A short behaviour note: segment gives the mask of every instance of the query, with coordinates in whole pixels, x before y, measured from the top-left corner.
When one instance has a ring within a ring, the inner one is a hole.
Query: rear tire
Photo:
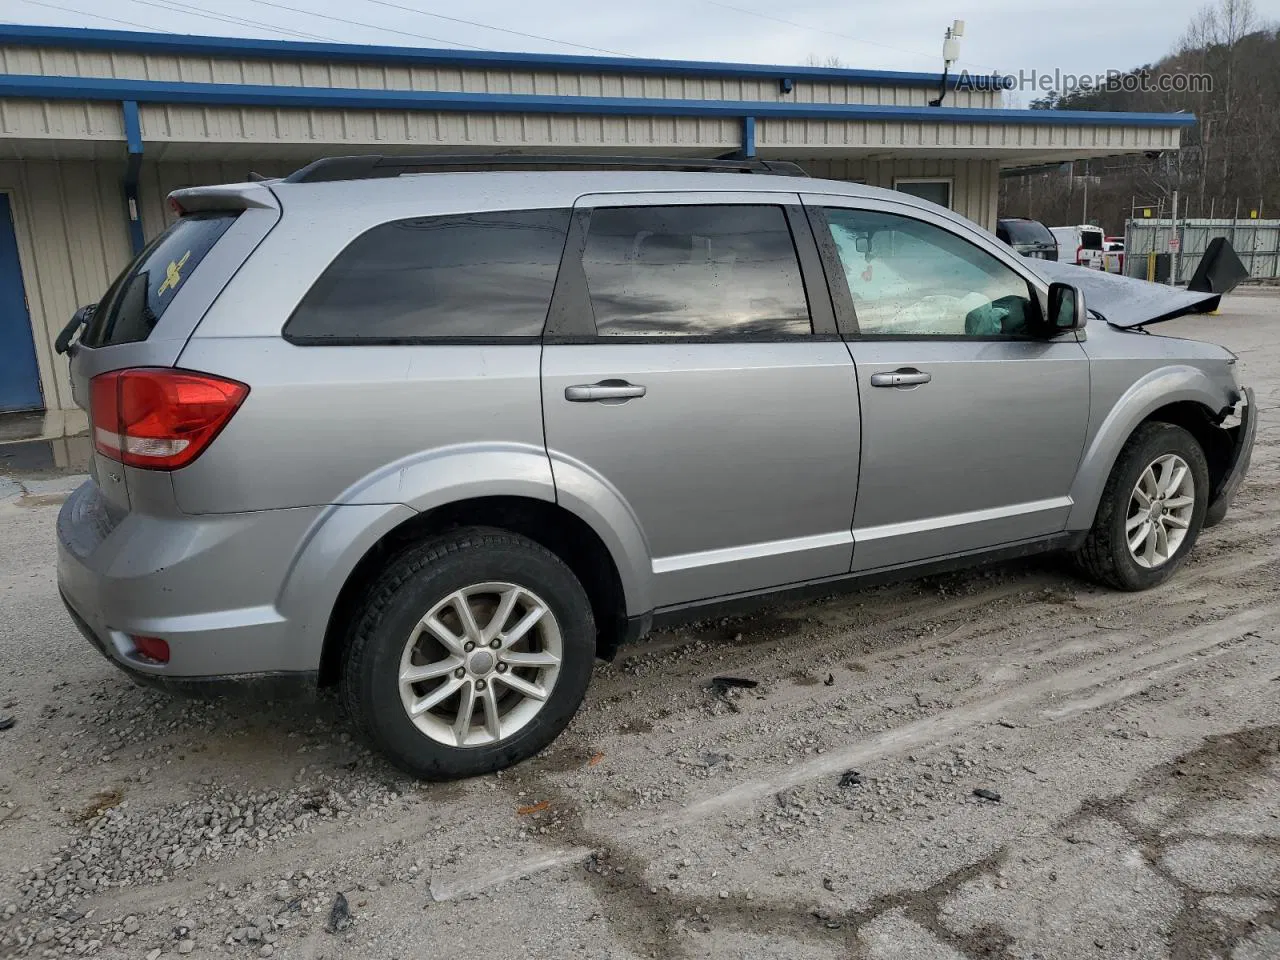
[[[1183,428],[1162,422],[1150,422],[1140,425],[1125,444],[1108,479],[1092,527],[1083,546],[1072,555],[1077,568],[1093,580],[1124,591],[1148,590],[1170,579],[1194,545],[1203,525],[1209,493],[1208,461],[1195,438]]]
[[[595,629],[590,603],[579,581],[557,556],[529,539],[498,529],[464,528],[434,537],[397,556],[371,586],[353,620],[352,637],[345,653],[340,687],[345,708],[373,745],[398,767],[421,779],[443,780],[474,776],[506,768],[538,753],[567,727],[585,696],[595,657]]]

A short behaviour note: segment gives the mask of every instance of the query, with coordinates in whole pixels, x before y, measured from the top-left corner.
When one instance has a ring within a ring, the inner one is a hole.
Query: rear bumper
[[[307,643],[277,609],[277,597],[320,507],[213,516],[113,515],[92,480],[75,491],[60,510],[57,527],[57,579],[62,598],[82,632],[103,655],[137,679],[160,686],[197,686],[217,693],[213,685],[253,689],[259,678],[288,686],[312,683],[319,668],[317,643]],[[133,636],[159,637],[169,644],[170,661],[161,665],[137,654]]]
[[[1257,430],[1257,411],[1253,388],[1245,387],[1243,391],[1244,401],[1240,424],[1231,429],[1234,434],[1234,442],[1229,470],[1209,504],[1205,517],[1204,524],[1207,528],[1221,522],[1245,477],[1249,468]]]
[[[146,671],[119,654],[109,640],[98,636],[63,593],[63,603],[76,626],[95,649],[138,684],[172,693],[196,697],[216,697],[225,696],[257,700],[305,700],[314,698],[318,688],[318,671],[303,671],[287,673],[262,673],[201,677],[179,677]]]

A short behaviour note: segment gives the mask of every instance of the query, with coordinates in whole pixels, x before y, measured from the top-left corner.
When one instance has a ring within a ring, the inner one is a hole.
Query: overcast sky
[[[1095,74],[1152,62],[1171,50],[1204,0],[995,0],[794,0],[786,5],[759,0],[469,0],[466,4],[436,0],[0,0],[0,21],[227,35],[331,40],[345,42],[570,53],[610,53],[636,56],[790,64],[834,56],[848,66],[933,72],[940,68],[942,32],[957,17],[967,21],[959,66],[982,72],[1054,71]],[[1280,20],[1280,0],[1254,0],[1257,11],[1266,21]],[[483,28],[442,17],[466,19]]]

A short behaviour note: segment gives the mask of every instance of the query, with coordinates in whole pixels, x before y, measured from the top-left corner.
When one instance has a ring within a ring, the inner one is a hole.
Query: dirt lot
[[[1252,473],[1226,523],[1206,533],[1188,565],[1169,586],[1140,596],[1109,592],[1075,579],[1051,558],[912,582],[655,636],[598,669],[583,713],[546,755],[504,774],[446,786],[411,783],[350,739],[337,706],[182,702],[132,686],[82,641],[59,605],[53,571],[54,520],[68,480],[0,477],[0,710],[17,724],[0,732],[0,956],[409,958],[464,957],[1266,958],[1280,958],[1280,295],[1232,296],[1219,315],[1169,323],[1161,332],[1216,339],[1238,351],[1263,413]],[[717,697],[707,681],[722,673],[758,679],[759,687]],[[344,893],[351,917],[326,930],[336,893]]]

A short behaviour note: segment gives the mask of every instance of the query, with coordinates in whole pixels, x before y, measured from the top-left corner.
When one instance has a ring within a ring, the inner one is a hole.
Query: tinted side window
[[[1019,274],[983,250],[947,230],[919,220],[879,212],[828,208],[826,213],[851,294],[861,335],[1016,336],[1033,335],[1040,309],[1029,285]]]
[[[81,341],[86,347],[98,347],[146,340],[178,291],[217,242],[236,220],[238,212],[211,212],[184,215],[152,241],[113,283],[102,299]]]
[[[283,331],[289,339],[322,342],[327,339],[410,340],[437,338],[539,337],[542,332],[567,231],[568,209],[491,212],[400,220],[383,224],[359,236],[329,265],[293,313]]]
[[[756,336],[803,335],[811,332],[810,316],[793,240],[782,207],[727,205],[611,208],[593,210],[582,260],[598,333],[603,336]]]

